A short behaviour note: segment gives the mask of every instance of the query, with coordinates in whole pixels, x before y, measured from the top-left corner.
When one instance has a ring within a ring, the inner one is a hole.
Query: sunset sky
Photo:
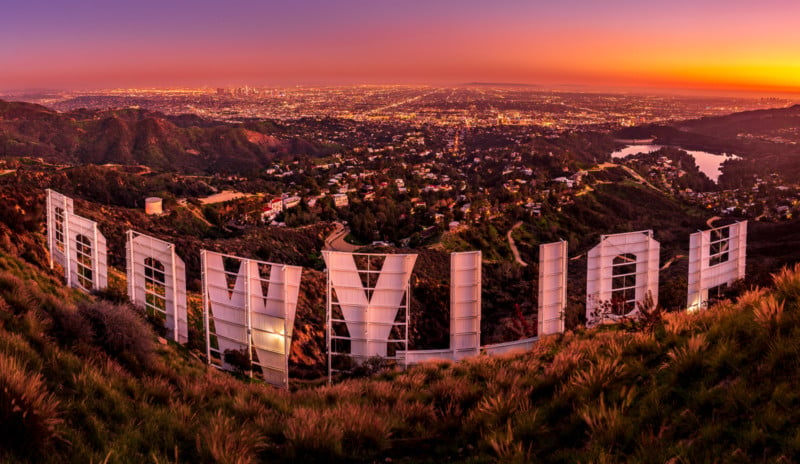
[[[92,0],[70,1],[8,0],[0,7],[0,89],[144,87],[382,83],[451,84],[478,81],[605,87],[673,88],[711,90],[800,91],[800,0],[674,0],[666,3],[637,0],[511,0],[479,1],[467,0],[209,1],[140,0],[123,2]]]

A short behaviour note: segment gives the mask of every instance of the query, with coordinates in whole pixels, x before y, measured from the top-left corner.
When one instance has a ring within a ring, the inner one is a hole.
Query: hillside
[[[158,343],[152,329],[129,308],[88,297],[59,285],[58,278],[45,269],[41,236],[16,234],[0,224],[0,385],[0,461],[22,462],[333,462],[337,461],[462,462],[793,462],[800,458],[800,393],[800,267],[777,274],[772,289],[748,291],[735,302],[726,301],[702,313],[669,313],[651,323],[576,331],[541,341],[531,353],[497,358],[481,357],[454,364],[442,362],[327,386],[295,384],[290,394],[209,369],[191,353],[175,345]]]
[[[447,348],[449,341],[449,251],[483,250],[481,334],[483,344],[511,341],[536,334],[539,244],[565,239],[569,241],[567,328],[585,321],[587,251],[598,243],[601,234],[652,229],[661,244],[660,263],[671,263],[660,272],[659,301],[667,310],[679,309],[686,303],[689,234],[706,227],[709,214],[635,182],[621,170],[605,170],[590,174],[616,181],[610,184],[597,184],[593,190],[558,209],[548,203],[541,217],[526,218],[513,232],[521,257],[529,266],[515,264],[505,236],[514,223],[501,217],[456,233],[448,233],[439,245],[411,251],[419,255],[413,274],[410,341],[413,349]],[[277,227],[225,228],[227,221],[202,222],[203,211],[191,205],[181,206],[166,191],[192,195],[206,191],[210,187],[201,178],[182,178],[169,175],[139,176],[95,165],[52,171],[25,169],[0,177],[0,222],[5,222],[16,234],[43,232],[44,189],[50,187],[76,198],[77,213],[97,222],[108,241],[109,263],[124,275],[125,264],[125,232],[130,228],[174,243],[179,254],[187,263],[188,291],[200,294],[200,249],[215,250],[246,257],[305,267],[298,309],[297,339],[289,362],[293,378],[317,378],[325,372],[323,320],[325,312],[323,264],[320,251],[333,225],[324,220],[298,227]],[[797,220],[785,223],[751,223],[747,265],[748,281],[760,284],[769,283],[769,272],[799,260]],[[142,198],[154,195],[163,196],[169,214],[148,217],[139,206]],[[190,308],[193,324],[190,339],[197,348],[203,342],[200,306]],[[222,206],[204,211],[218,214],[237,205]],[[117,293],[124,294],[122,283]],[[393,251],[410,252],[407,248]]]
[[[723,116],[701,118],[682,122],[677,126],[683,130],[707,134],[714,133],[720,136],[730,137],[745,132],[756,134],[765,134],[782,129],[800,127],[800,104],[785,108],[746,111]]]
[[[0,157],[39,157],[56,164],[105,164],[144,165],[154,169],[194,173],[247,173],[263,169],[277,159],[302,154],[314,155],[324,153],[326,149],[311,141],[283,135],[274,124],[254,122],[242,125],[214,122],[190,115],[171,117],[160,113],[137,109],[105,110],[79,110],[61,113],[38,105],[0,100]]]
[[[449,251],[482,250],[485,259],[483,277],[482,332],[484,343],[503,342],[534,335],[523,326],[536,327],[538,267],[538,245],[565,238],[570,243],[569,294],[573,303],[568,309],[568,326],[576,324],[584,319],[586,251],[597,244],[601,234],[653,229],[662,244],[661,261],[665,263],[687,251],[689,234],[704,226],[707,214],[629,180],[623,172],[619,184],[601,184],[560,211],[549,207],[542,216],[525,219],[515,233],[522,259],[531,265],[524,267],[514,264],[507,241],[502,239],[513,224],[502,218],[484,222],[459,233],[449,234],[440,247],[413,249],[419,254],[413,277],[411,314],[412,320],[411,343],[415,349],[448,347],[449,308]],[[320,251],[331,225],[328,221],[295,228],[261,227],[228,230],[203,223],[174,201],[167,203],[170,214],[159,217],[147,216],[136,204],[149,195],[167,196],[161,190],[202,191],[203,184],[198,179],[176,180],[120,173],[99,167],[88,166],[60,170],[54,173],[20,171],[0,178],[0,196],[7,198],[8,210],[0,209],[0,218],[20,230],[39,231],[43,223],[44,189],[50,187],[78,199],[79,214],[96,221],[108,240],[110,264],[124,270],[124,233],[131,228],[176,243],[178,252],[187,262],[189,291],[199,291],[199,250],[205,248],[264,260],[304,266],[305,278],[301,290],[300,321],[319,322],[324,315],[324,299],[312,294],[324,278]],[[661,300],[665,307],[672,309],[685,304],[687,260],[681,259],[662,273]],[[310,340],[309,352],[318,352],[326,345],[319,330]],[[525,322],[515,312],[518,304]],[[31,214],[19,213],[15,205]]]

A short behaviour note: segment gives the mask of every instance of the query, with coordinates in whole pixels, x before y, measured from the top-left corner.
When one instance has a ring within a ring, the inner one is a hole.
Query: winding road
[[[518,249],[512,236],[512,233],[514,230],[522,225],[522,221],[518,221],[507,233],[507,237],[510,248],[517,263],[524,267],[528,267],[528,264],[522,260]]]
[[[350,230],[341,223],[337,222],[335,225],[335,229],[325,240],[324,250],[347,252],[353,252],[361,248],[360,246],[351,244],[345,241],[345,237],[349,234]]]

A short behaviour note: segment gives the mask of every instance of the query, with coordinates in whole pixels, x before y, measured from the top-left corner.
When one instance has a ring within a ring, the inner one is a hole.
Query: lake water
[[[693,156],[700,170],[716,183],[721,173],[721,166],[723,162],[729,159],[740,159],[737,155],[720,155],[702,151],[690,150],[685,150],[679,147],[675,147],[684,151]],[[631,145],[611,153],[612,159],[622,158],[639,153],[649,153],[654,152],[662,148],[662,145]]]

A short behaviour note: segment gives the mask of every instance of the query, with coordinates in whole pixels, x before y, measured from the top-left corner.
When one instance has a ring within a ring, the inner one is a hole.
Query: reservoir
[[[702,151],[688,150],[678,147],[674,147],[684,151],[694,157],[696,163],[701,171],[713,181],[716,182],[721,174],[721,166],[723,162],[729,159],[740,159],[737,155],[720,155]],[[611,153],[612,159],[616,159],[623,158],[629,155],[634,155],[638,153],[649,153],[654,152],[662,148],[662,145],[631,145]]]

